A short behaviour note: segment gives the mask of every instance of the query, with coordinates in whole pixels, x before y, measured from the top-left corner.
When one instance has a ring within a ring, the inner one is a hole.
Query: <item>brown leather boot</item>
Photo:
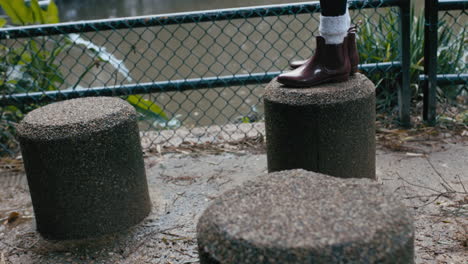
[[[326,44],[324,38],[320,36],[316,36],[317,48],[314,56],[303,65],[292,71],[279,75],[277,79],[281,84],[292,87],[308,87],[324,83],[347,81],[349,77],[351,69],[350,59],[349,61],[348,37],[345,38],[342,44]]]
[[[350,60],[351,66],[351,70],[350,74],[353,75],[358,71],[359,57],[359,56],[356,43],[356,34],[357,26],[352,26],[348,31],[348,45]],[[301,66],[307,62],[309,60],[300,60],[296,61],[292,61],[289,65],[291,69],[295,69]]]

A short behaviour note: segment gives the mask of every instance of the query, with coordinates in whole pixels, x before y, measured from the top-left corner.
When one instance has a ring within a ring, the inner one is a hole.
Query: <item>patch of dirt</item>
[[[145,152],[145,162],[151,198],[153,204],[152,213],[143,222],[127,231],[92,239],[73,241],[52,241],[43,239],[35,230],[34,217],[25,175],[16,159],[2,162],[0,174],[0,264],[21,263],[97,263],[161,263],[168,264],[185,263],[198,263],[195,228],[199,216],[214,198],[233,187],[267,172],[264,139],[262,135],[231,142],[196,144],[192,142],[181,142],[177,147],[157,146]],[[468,144],[462,130],[451,131],[458,137],[444,135],[444,131],[421,127],[413,130],[398,130],[380,127],[378,132],[377,171],[378,180],[397,195],[414,215],[416,231],[415,240],[416,264],[463,263],[468,259],[468,161]]]

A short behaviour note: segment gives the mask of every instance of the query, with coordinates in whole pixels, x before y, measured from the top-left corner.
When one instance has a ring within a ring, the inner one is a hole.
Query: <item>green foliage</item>
[[[11,20],[13,24],[18,25],[45,24],[59,23],[58,9],[55,3],[51,0],[46,10],[43,10],[39,5],[38,0],[31,0],[29,5],[23,0],[0,0],[0,5],[5,12]]]
[[[369,22],[362,26],[358,35],[358,46],[361,62],[366,63],[387,62],[399,60],[399,30],[398,15],[392,11],[389,12],[379,17],[377,23]],[[459,32],[455,32],[453,28],[446,24],[446,21],[441,21],[439,28],[439,37],[438,74],[463,72],[465,61],[464,43],[467,36],[466,27]],[[412,28],[410,37],[411,47],[411,55],[410,76],[413,100],[420,100],[422,95],[422,89],[419,82],[419,75],[423,73],[424,67],[424,18],[423,14],[415,15],[413,8],[412,12],[410,22]],[[398,83],[393,74],[385,73],[374,71],[368,75],[377,85],[377,106],[379,110],[391,110],[397,103],[397,95]],[[439,100],[446,99],[453,100],[460,92],[461,87],[454,85],[439,86]],[[366,21],[373,21],[364,15]]]
[[[163,109],[153,102],[145,99],[141,96],[137,95],[131,95],[127,97],[127,101],[136,108],[138,112],[142,113],[144,116],[148,117],[152,117],[156,119],[162,118],[165,121],[169,121],[169,119]]]
[[[252,123],[249,117],[242,117],[241,122],[244,123]]]
[[[56,90],[60,85],[64,83],[64,78],[60,72],[59,67],[55,62],[57,55],[69,45],[64,46],[54,45],[51,51],[48,51],[39,47],[40,44],[35,40],[31,40],[24,43],[20,46],[16,48],[13,47],[1,46],[3,55],[0,59],[0,71],[5,73],[0,80],[0,89],[9,93],[18,93],[34,91],[39,87],[44,90]]]
[[[45,90],[58,90],[60,86],[64,83],[64,79],[56,62],[57,56],[64,50],[70,47],[70,43],[64,42],[51,42],[46,38],[39,38],[36,40],[17,40],[17,45],[0,45],[0,92],[4,94],[34,92]],[[54,2],[50,0],[50,3],[46,10],[41,8],[37,0],[33,0],[28,4],[21,0],[0,0],[0,5],[8,16],[12,24],[21,26],[42,23],[59,23],[58,10]],[[15,126],[24,116],[24,114],[41,105],[29,105],[20,107],[10,106],[3,107],[0,111],[0,127],[2,131],[0,134],[0,150],[15,149],[17,144],[14,140]],[[3,18],[0,22],[0,27],[6,26],[7,22]]]
[[[15,47],[0,45],[0,71],[1,75],[0,84],[0,89],[3,93],[24,92],[29,92],[36,91],[38,86],[43,90],[57,90],[60,85],[64,83],[64,79],[55,61],[57,56],[65,49],[70,47],[69,43],[56,42],[52,44],[44,38],[37,41],[32,39],[21,43]],[[49,5],[45,11],[39,5],[38,0],[32,0],[29,5],[22,0],[0,0],[0,5],[8,16],[13,24],[18,25],[23,25],[51,23],[59,23],[58,10],[54,2],[50,1]],[[47,44],[52,46],[49,51],[43,47]]]
[[[373,63],[396,61],[399,53],[398,45],[399,41],[397,16],[390,11],[385,15],[379,16],[378,20],[374,21],[364,13],[364,21],[368,21],[361,26],[357,35],[357,45],[361,63]],[[398,81],[394,79],[395,74],[375,70],[367,75],[376,84],[377,100],[377,106],[379,110],[386,110],[394,105],[397,92]]]
[[[456,116],[456,121],[457,121],[463,124],[468,126],[468,110],[465,111],[461,113]]]
[[[95,61],[109,63],[128,79],[131,79],[122,61],[95,44],[82,38],[76,34],[70,34],[59,40],[47,37],[25,40],[16,40],[15,45],[0,45],[0,93],[5,94],[36,92],[58,90],[65,84],[65,80],[57,63],[60,55],[70,48],[80,46],[93,60],[80,75],[76,83],[71,89],[75,89],[86,74],[96,67]],[[46,9],[41,8],[37,0],[33,0],[27,3],[23,0],[0,0],[0,5],[7,15],[12,24],[22,26],[34,24],[59,23],[59,13],[56,5],[52,0]],[[0,127],[2,131],[0,135],[0,150],[15,149],[16,142],[14,142],[15,126],[24,116],[28,112],[41,106],[39,103],[20,107],[10,106],[0,108]],[[172,123],[178,120],[170,120],[161,107],[150,101],[136,95],[127,96],[127,101],[131,104],[146,118],[151,118],[163,124]],[[5,26],[8,22],[1,18],[0,27]]]

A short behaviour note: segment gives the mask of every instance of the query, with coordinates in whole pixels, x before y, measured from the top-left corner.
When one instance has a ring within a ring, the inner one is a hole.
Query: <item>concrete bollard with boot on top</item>
[[[347,178],[366,178],[375,179],[375,85],[363,75],[357,72],[359,58],[356,45],[356,26],[344,31],[341,42],[336,39],[339,43],[329,44],[326,36],[316,36],[317,46],[314,56],[306,61],[290,63],[294,70],[280,75],[267,85],[264,97],[267,145],[268,167],[269,172],[300,168],[333,176]]]

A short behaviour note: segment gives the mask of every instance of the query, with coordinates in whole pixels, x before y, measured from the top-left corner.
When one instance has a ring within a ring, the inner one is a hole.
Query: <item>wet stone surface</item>
[[[201,250],[201,263],[241,263],[245,264],[252,263],[413,263],[414,254],[413,249],[414,234],[412,217],[403,205],[380,185],[369,180],[359,179],[340,179],[302,170],[290,170],[263,176],[225,193],[215,200],[201,216],[197,229],[198,244]]]

